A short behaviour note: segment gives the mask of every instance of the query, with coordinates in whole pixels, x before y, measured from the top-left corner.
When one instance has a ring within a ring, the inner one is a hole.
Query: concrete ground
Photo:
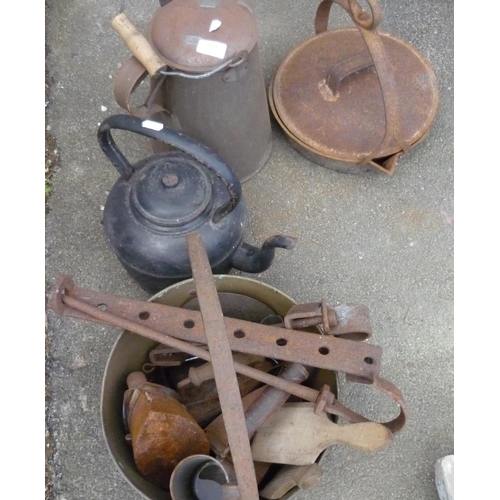
[[[279,128],[274,125],[272,155],[262,171],[242,186],[249,210],[248,242],[256,244],[275,233],[294,235],[300,240],[294,252],[279,251],[271,269],[256,277],[293,297],[298,302],[314,302],[324,297],[331,303],[364,303],[370,308],[374,336],[369,342],[383,347],[381,375],[401,388],[408,407],[408,423],[389,448],[373,455],[342,447],[330,448],[325,455],[323,480],[313,489],[296,494],[297,499],[385,500],[392,499],[436,500],[438,496],[434,481],[434,463],[438,458],[454,453],[453,336],[454,229],[453,168],[453,2],[448,0],[379,0],[383,15],[380,29],[406,40],[430,60],[439,82],[440,102],[435,122],[425,141],[401,159],[393,176],[346,175],[322,168],[304,159],[289,146]],[[60,274],[71,274],[78,286],[146,300],[149,296],[131,280],[107,247],[101,225],[101,209],[118,174],[100,150],[96,138],[97,126],[106,116],[123,111],[115,103],[112,92],[114,76],[129,52],[110,24],[121,2],[50,0],[47,39],[49,51],[48,68],[51,78],[47,125],[56,139],[61,163],[53,178],[53,192],[46,221],[46,283],[48,291]],[[109,456],[101,430],[99,402],[103,373],[108,356],[120,330],[60,317],[48,311],[48,431],[53,442],[53,498],[59,500],[136,500],[140,496],[125,480]],[[314,33],[313,22],[317,1],[255,0],[255,13],[260,29],[260,44],[266,83],[289,51]],[[375,420],[386,419],[393,406],[366,388],[343,382],[340,388],[342,402]],[[155,0],[127,1],[126,12],[142,31],[159,3]],[[336,7],[330,27],[349,25],[349,19]],[[136,149],[137,159],[150,155],[149,149]]]

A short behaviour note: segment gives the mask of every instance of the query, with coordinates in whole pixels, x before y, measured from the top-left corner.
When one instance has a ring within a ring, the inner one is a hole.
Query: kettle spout
[[[243,272],[252,273],[258,273],[266,271],[271,265],[275,255],[275,248],[292,249],[295,247],[297,238],[280,235],[276,235],[267,239],[264,243],[261,248],[256,247],[247,243],[243,242],[232,257],[232,267]]]

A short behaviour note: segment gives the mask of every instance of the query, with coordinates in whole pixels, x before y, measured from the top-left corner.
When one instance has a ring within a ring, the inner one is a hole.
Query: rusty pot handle
[[[368,69],[374,66],[373,61],[369,53],[364,51],[353,55],[335,64],[328,74],[326,81],[327,84],[332,91],[334,95],[338,95],[338,94],[342,81],[349,76],[357,73],[363,70]]]
[[[111,26],[115,29],[134,56],[124,62],[116,76],[113,92],[116,101],[120,106],[134,116],[141,118],[147,118],[159,113],[171,114],[158,104],[157,95],[162,86],[164,79],[160,72],[166,69],[166,63],[159,56],[146,38],[137,29],[124,12],[120,12],[111,22]],[[133,106],[131,99],[132,94],[145,79],[149,73],[151,80],[151,89],[149,95],[144,104],[137,106]]]
[[[391,174],[401,153],[407,150],[408,146],[400,141],[396,136],[401,127],[399,112],[399,106],[393,69],[380,36],[376,29],[381,19],[381,12],[376,0],[367,0],[370,12],[365,12],[356,0],[322,0],[317,10],[315,20],[315,30],[317,35],[328,30],[328,21],[332,3],[340,5],[351,17],[362,36],[367,47],[371,61],[377,75],[381,89],[385,115],[385,134],[379,145],[359,163],[368,164],[385,173]],[[366,57],[357,54],[340,63],[332,69],[328,76],[329,84],[338,89],[341,82],[348,74],[356,73],[370,66]],[[381,156],[382,152],[392,140],[396,141],[402,151],[390,156],[381,164],[371,161]]]
[[[339,62],[333,66],[326,79],[326,83],[334,95],[338,96],[341,84],[348,77],[371,68],[375,65],[368,51],[363,51]],[[371,157],[367,164],[371,167],[386,174],[391,175],[394,171],[398,160],[402,153],[402,150],[386,158],[381,162],[375,162]]]
[[[381,21],[381,11],[376,1],[377,0],[367,0],[371,12],[371,16],[363,10],[356,0],[323,0],[318,7],[315,20],[315,31],[317,35],[328,30],[328,21],[331,7],[333,3],[336,3],[346,10],[357,26],[366,29],[375,29]]]
[[[161,90],[165,77],[155,77],[151,79],[151,88],[148,96],[145,102],[137,106],[133,105],[131,98],[136,89],[141,85],[149,74],[143,64],[133,55],[123,63],[116,75],[113,90],[114,97],[118,105],[132,115],[141,118],[148,118],[158,113],[171,114],[159,104],[158,94]]]

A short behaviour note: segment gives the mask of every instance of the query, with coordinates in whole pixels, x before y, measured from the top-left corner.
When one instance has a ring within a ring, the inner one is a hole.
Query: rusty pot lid
[[[378,74],[362,35],[357,28],[346,28],[321,33],[306,40],[292,51],[281,64],[274,76],[270,94],[275,115],[287,134],[321,156],[351,162],[361,162],[377,150],[377,158],[389,156],[411,147],[428,132],[435,118],[438,102],[438,92],[435,74],[428,61],[409,44],[389,34],[379,32],[383,47],[393,72],[393,93],[397,106],[397,128],[390,140],[384,141],[386,126],[386,111],[384,98]]]
[[[151,44],[170,67],[189,72],[201,72],[209,70],[243,51],[250,53],[257,42],[258,34],[256,22],[251,11],[243,2],[239,3],[233,0],[172,0],[156,11],[150,23],[148,37]]]

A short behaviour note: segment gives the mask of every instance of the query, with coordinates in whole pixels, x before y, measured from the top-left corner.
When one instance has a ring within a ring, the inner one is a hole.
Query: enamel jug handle
[[[111,134],[111,129],[118,129],[133,132],[162,142],[189,155],[214,173],[223,183],[229,194],[229,201],[217,208],[213,217],[213,222],[217,223],[234,209],[240,201],[242,193],[241,184],[235,173],[221,158],[207,147],[182,133],[169,128],[159,122],[127,115],[112,115],[104,120],[99,127],[97,136],[100,147],[118,171],[123,179],[128,180],[134,171],[134,168],[117,146]]]

